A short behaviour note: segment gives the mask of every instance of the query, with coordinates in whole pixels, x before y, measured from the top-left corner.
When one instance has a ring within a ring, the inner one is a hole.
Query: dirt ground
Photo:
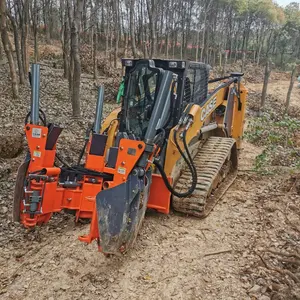
[[[285,103],[285,101],[290,82],[288,80],[284,79],[285,80],[281,80],[271,81],[268,85],[268,94],[269,94],[275,97],[280,100],[281,103]],[[296,106],[300,107],[300,88],[298,88],[298,83],[299,82],[295,81],[293,90],[292,90],[290,106]],[[260,83],[253,83],[247,82],[247,85],[248,89],[256,91],[261,91],[264,84]]]
[[[281,207],[293,211],[299,209],[299,195],[294,191],[295,185],[288,172],[283,171],[276,175],[262,176],[253,171],[254,158],[264,150],[245,141],[240,155],[238,178],[209,216],[204,221],[172,212],[169,216],[148,211],[134,248],[122,257],[106,257],[99,253],[95,244],[86,245],[78,241],[77,237],[88,232],[89,225],[75,224],[71,216],[59,213],[46,225],[30,233],[20,226],[11,222],[11,205],[16,168],[23,158],[24,153],[15,158],[0,160],[3,174],[0,178],[0,217],[0,298],[4,300],[9,299],[132,299],[183,299],[223,300],[232,299],[300,299],[293,294],[286,293],[284,298],[273,298],[280,292],[279,283],[269,277],[270,270],[266,267],[264,256],[266,249],[275,249],[288,250],[291,241],[296,248],[300,246],[300,236],[297,230],[286,230],[287,223]],[[47,95],[47,82],[54,76],[60,77],[59,72],[45,70],[43,105],[52,119],[60,113],[66,126],[73,124],[70,120],[69,107],[62,107],[66,97],[59,89],[48,86],[49,90],[56,91],[56,96]],[[79,142],[83,142],[83,135],[76,130],[85,126],[87,121],[72,127],[62,138],[62,143],[71,147],[69,152],[61,147],[64,155],[71,158],[73,151],[77,151]],[[96,94],[91,83],[84,83],[89,93],[83,97],[84,115],[88,120],[92,120],[93,110],[90,98]],[[22,119],[20,111],[25,112],[27,105],[17,103],[18,113],[12,109],[10,129],[20,130]],[[52,108],[54,97],[61,105]],[[292,222],[298,217],[291,213],[288,220]],[[278,83],[274,83],[273,93],[278,93]],[[249,84],[250,89],[260,89],[259,85]],[[297,101],[298,90],[294,90],[293,101]],[[2,104],[9,98],[6,94],[2,94]],[[279,85],[284,89],[289,82],[285,81]],[[105,110],[110,110],[114,105],[107,105]],[[28,87],[23,94],[29,97]],[[75,138],[74,134],[82,136],[79,140]],[[284,101],[283,93],[279,98]],[[3,173],[8,167],[10,172]],[[57,86],[63,82],[56,81]]]

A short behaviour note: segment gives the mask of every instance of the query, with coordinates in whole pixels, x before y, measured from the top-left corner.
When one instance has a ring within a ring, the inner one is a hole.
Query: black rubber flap
[[[12,217],[14,222],[19,222],[20,220],[20,206],[21,202],[24,198],[24,188],[26,176],[28,168],[30,161],[30,157],[27,156],[27,157],[23,163],[19,166],[16,179],[15,186],[14,194],[13,203]]]

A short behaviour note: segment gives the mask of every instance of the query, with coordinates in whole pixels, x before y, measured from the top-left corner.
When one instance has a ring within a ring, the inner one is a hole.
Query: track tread
[[[236,152],[231,152],[235,144],[235,139],[220,137],[210,137],[198,151],[194,158],[194,162],[197,172],[197,185],[195,191],[191,196],[184,198],[173,196],[173,208],[177,211],[203,218],[207,216],[236,178],[237,170],[232,163],[232,153],[236,154]],[[185,169],[182,173],[174,188],[182,191],[187,189],[187,186],[191,183],[192,179],[189,169]],[[228,175],[223,173],[227,171]]]

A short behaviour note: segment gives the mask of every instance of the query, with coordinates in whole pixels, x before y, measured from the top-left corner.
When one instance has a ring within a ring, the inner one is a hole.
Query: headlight
[[[133,61],[131,60],[125,60],[124,65],[128,67],[132,67],[133,65]]]
[[[177,62],[169,62],[169,68],[177,68]]]

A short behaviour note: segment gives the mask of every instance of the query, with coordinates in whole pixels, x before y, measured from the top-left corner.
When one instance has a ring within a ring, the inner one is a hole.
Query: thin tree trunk
[[[197,29],[196,42],[196,50],[195,59],[196,63],[198,61],[199,51],[199,47],[200,35],[200,31],[199,26],[200,28],[199,24],[200,26],[200,20],[199,23],[197,27],[198,31]]]
[[[28,1],[24,1],[24,10],[23,12],[24,16],[23,18],[24,22],[22,28],[22,40],[21,47],[23,55],[23,63],[24,73],[27,74],[29,70],[28,44],[28,40],[29,14],[29,1],[27,0]]]
[[[46,43],[50,43],[50,11],[50,0],[44,0],[44,19],[45,27]],[[29,0],[24,0],[27,1]]]
[[[201,44],[200,59],[201,63],[203,61],[204,47],[205,41],[206,31],[206,27],[207,13],[208,5],[205,9],[204,15],[203,26],[204,24],[203,30]]]
[[[63,60],[64,74],[64,78],[68,79],[69,77],[69,56],[70,50],[68,49],[69,41],[69,35],[67,34],[68,20],[67,22],[68,16],[68,9],[66,8],[66,4],[64,0],[60,0],[60,19],[62,26],[61,39],[63,54]]]
[[[96,80],[98,76],[98,67],[97,52],[98,38],[98,34],[97,25],[94,30],[93,37],[93,74],[95,80]]]
[[[6,4],[5,0],[0,0],[0,27],[1,37],[3,45],[4,50],[6,54],[9,65],[11,81],[12,86],[13,98],[18,98],[19,95],[18,90],[17,76],[16,72],[15,65],[13,58],[13,55],[11,50],[12,46],[10,42],[7,30],[6,15]]]
[[[223,69],[222,72],[222,76],[225,76],[226,72],[227,63],[228,57],[228,52],[229,51],[225,50],[224,59]]]
[[[107,60],[108,58],[108,53],[109,49],[108,51],[109,45],[109,27],[110,29],[109,23],[111,22],[107,22],[106,29],[105,44],[105,56]]]
[[[124,57],[127,57],[128,51],[128,44],[129,40],[128,42],[129,37],[129,33],[124,33],[124,40],[125,38],[124,45]]]
[[[113,15],[114,23],[115,41],[114,58],[114,66],[116,69],[117,65],[117,62],[119,46],[119,1],[117,0],[113,0]]]
[[[93,46],[93,54],[92,52],[93,60],[93,75],[95,80],[97,79],[98,73],[98,61],[97,57],[98,41],[98,16],[100,5],[100,1],[98,0],[96,0],[95,5],[95,10],[91,12],[93,12],[94,13],[93,18],[93,29],[92,27],[93,32],[92,36]]]
[[[291,77],[288,91],[286,99],[285,108],[285,114],[289,113],[288,112],[288,111],[290,104],[290,100],[292,91],[294,84],[296,73],[297,67],[296,63],[293,67],[291,74]]]
[[[34,0],[33,17],[33,24],[34,42],[34,60],[36,64],[38,61],[39,54],[38,47],[38,32],[37,27],[38,21],[37,4],[37,0]]]
[[[148,13],[149,21],[150,32],[151,42],[150,54],[150,58],[152,58],[156,56],[156,46],[157,48],[156,42],[157,44],[156,37],[156,10],[157,0],[150,0],[146,0]],[[151,1],[151,8],[149,3]]]
[[[269,79],[271,72],[271,64],[270,59],[267,59],[266,65],[265,68],[264,79],[262,93],[260,106],[260,110],[263,111],[265,106],[266,97],[267,93],[267,89],[269,81]]]
[[[15,18],[9,13],[7,14],[11,22],[13,29],[14,35],[14,39],[16,54],[17,61],[18,67],[19,80],[20,84],[24,84],[25,80],[24,69],[22,63],[22,59],[20,53],[21,53],[20,49],[19,34]],[[0,54],[0,58],[1,60],[1,56]],[[15,12],[16,14],[16,11]]]
[[[241,72],[244,72],[246,57],[246,52],[247,51],[243,50],[242,57],[242,61]]]
[[[135,40],[135,31],[134,18],[134,14],[135,0],[131,0],[130,3],[130,28],[131,44],[133,56],[135,59],[137,56],[137,52]]]
[[[260,39],[258,51],[256,58],[256,62],[258,66],[260,62],[261,50],[262,52],[262,50],[265,38],[264,36]]]
[[[77,0],[74,6],[74,15],[72,15],[72,5],[70,0],[69,1],[69,17],[71,21],[71,78],[71,100],[73,113],[73,117],[80,117],[80,94],[81,72],[81,63],[79,51],[79,34],[81,15],[83,8],[83,0]]]
[[[4,51],[2,43],[1,32],[0,30],[0,61],[3,60],[4,55]]]
[[[70,25],[68,21],[68,12],[66,8],[65,12],[64,27],[63,40],[64,38],[63,46],[63,50],[64,68],[64,78],[68,79],[69,78],[70,78],[70,36]]]

